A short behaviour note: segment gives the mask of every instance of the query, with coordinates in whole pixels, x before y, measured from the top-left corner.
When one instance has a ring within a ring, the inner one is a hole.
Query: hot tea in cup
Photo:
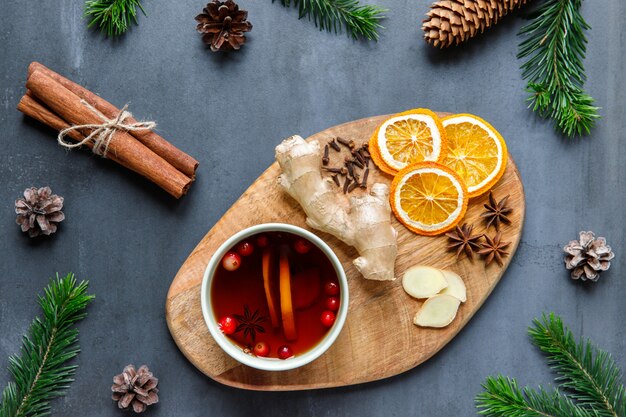
[[[317,246],[302,236],[283,231],[270,231],[247,236],[230,247],[223,256],[214,273],[210,289],[211,304],[218,329],[233,343],[240,347],[243,352],[257,357],[287,360],[305,354],[322,340],[333,326],[342,301],[342,297],[337,272],[326,254]]]

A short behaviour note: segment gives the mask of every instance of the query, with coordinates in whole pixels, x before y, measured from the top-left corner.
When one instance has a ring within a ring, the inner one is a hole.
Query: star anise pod
[[[479,249],[480,249],[479,239],[481,238],[481,235],[472,235],[473,225],[469,225],[465,223],[460,227],[457,225],[455,230],[445,234],[449,239],[448,250],[456,250],[456,258],[458,259],[464,251],[470,259],[473,259],[473,253]]]
[[[487,229],[493,224],[496,230],[499,231],[501,222],[508,225],[512,222],[508,217],[513,210],[513,209],[506,205],[510,195],[503,197],[498,203],[495,199],[492,192],[490,190],[489,197],[489,203],[484,205],[486,211],[481,214],[481,217],[485,219],[487,223]]]
[[[497,232],[495,236],[492,238],[486,235],[484,237],[485,242],[481,244],[481,248],[478,252],[478,254],[485,256],[485,264],[488,266],[491,262],[495,260],[500,266],[504,266],[503,258],[509,255],[509,252],[505,250],[511,243],[502,241],[502,236],[501,232]]]
[[[239,323],[235,331],[236,332],[243,331],[245,337],[249,337],[254,343],[256,336],[257,332],[261,333],[265,333],[265,328],[260,324],[267,320],[268,316],[261,316],[258,310],[256,310],[252,313],[250,310],[248,305],[244,305],[244,315],[239,315],[237,314],[233,315],[238,322]]]

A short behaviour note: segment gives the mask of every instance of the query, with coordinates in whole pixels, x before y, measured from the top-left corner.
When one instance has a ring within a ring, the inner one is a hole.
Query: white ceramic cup
[[[302,228],[292,225],[280,223],[267,223],[253,226],[245,229],[235,234],[225,241],[216,251],[211,258],[205,271],[201,288],[201,306],[204,319],[212,336],[220,347],[230,356],[241,363],[257,369],[271,371],[281,371],[298,368],[311,362],[323,354],[334,342],[341,331],[347,317],[349,300],[347,279],[340,261],[330,247],[316,235]],[[340,289],[340,307],[337,313],[335,322],[323,339],[314,347],[305,353],[286,360],[271,358],[259,357],[244,353],[241,347],[235,344],[218,329],[218,319],[214,313],[210,293],[215,272],[227,251],[237,243],[248,237],[264,232],[288,232],[302,237],[315,245],[328,257],[336,272]]]

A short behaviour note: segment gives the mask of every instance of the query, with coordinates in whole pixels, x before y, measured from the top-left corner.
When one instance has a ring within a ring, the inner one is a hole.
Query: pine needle
[[[286,7],[290,7],[292,4],[298,8],[299,14],[299,19],[306,17],[313,22],[321,30],[325,30],[331,32],[340,33],[344,27],[348,35],[355,39],[362,37],[371,40],[378,40],[379,35],[377,30],[385,28],[378,22],[386,16],[383,15],[386,10],[377,6],[365,5],[360,5],[359,0],[280,0],[281,4]]]
[[[20,355],[9,357],[9,369],[14,382],[9,382],[3,392],[0,407],[0,417],[46,416],[50,414],[49,401],[64,394],[75,372],[76,365],[65,365],[79,353],[78,338],[78,331],[73,325],[86,316],[85,309],[94,296],[86,294],[88,283],[84,281],[77,285],[74,275],[70,273],[64,278],[59,278],[58,274],[44,290],[44,295],[39,297],[39,303],[43,312],[43,318],[36,317],[30,327],[28,335],[23,337]]]
[[[492,417],[514,417],[531,416],[566,417],[626,417],[626,392],[621,381],[622,373],[608,353],[599,349],[588,340],[575,341],[572,332],[564,326],[560,318],[552,313],[534,321],[534,326],[529,329],[529,334],[534,344],[540,348],[547,356],[549,366],[559,374],[556,380],[561,391],[555,390],[549,392],[541,388],[535,390],[528,388],[519,389],[516,380],[501,376],[488,377],[483,385],[484,391],[476,397],[476,404],[480,414]]]
[[[121,35],[126,32],[133,22],[137,25],[137,9],[138,7],[145,16],[145,12],[139,0],[88,0],[85,4],[84,16],[90,19],[88,27],[98,26],[101,32],[110,37]]]
[[[557,127],[564,135],[571,136],[589,134],[599,116],[593,99],[582,90],[586,78],[583,63],[585,57],[587,40],[584,31],[590,28],[580,12],[582,0],[547,0],[537,10],[534,20],[522,28],[519,35],[527,38],[520,43],[518,57],[528,59],[522,65],[523,78],[528,80],[527,91],[531,94],[529,98],[530,107],[542,116],[554,119]]]
[[[486,381],[482,386],[486,391],[478,395],[476,399],[480,414],[495,417],[544,417],[548,416],[561,417],[590,417],[597,415],[592,412],[578,407],[567,397],[555,390],[550,392],[540,388],[536,391],[528,388],[520,389],[515,380],[503,376],[487,377]]]
[[[600,416],[617,417],[626,417],[626,391],[621,381],[622,377],[621,371],[617,366],[610,354],[597,348],[588,340],[580,340],[577,344],[571,331],[564,326],[560,318],[551,313],[549,316],[543,315],[541,320],[534,319],[534,328],[528,330],[534,344],[547,354],[549,366],[560,375],[557,380],[562,388],[569,390],[573,399],[583,406],[592,407],[597,410]]]

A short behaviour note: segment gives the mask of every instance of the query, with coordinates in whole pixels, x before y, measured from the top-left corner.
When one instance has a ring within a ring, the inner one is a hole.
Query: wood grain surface
[[[306,228],[305,217],[298,204],[279,188],[276,180],[281,171],[276,163],[272,164],[222,217],[193,250],[173,280],[166,301],[166,319],[173,338],[184,355],[203,373],[221,383],[240,388],[258,390],[296,390],[333,387],[368,382],[392,376],[411,369],[430,358],[447,344],[468,322],[485,301],[504,273],[520,241],[525,213],[525,199],[521,177],[513,161],[509,159],[505,174],[492,190],[498,199],[510,194],[509,204],[513,207],[512,224],[502,229],[504,240],[512,242],[503,268],[494,263],[487,267],[478,259],[471,261],[464,257],[457,261],[454,254],[446,250],[447,240],[446,236],[424,237],[412,233],[393,218],[393,224],[398,232],[399,253],[396,262],[396,280],[387,282],[365,281],[352,264],[357,252],[330,235],[311,230],[328,243],[343,263],[349,283],[350,303],[347,321],[340,335],[332,347],[316,361],[296,370],[277,372],[260,371],[240,364],[224,353],[214,341],[203,319],[200,304],[200,289],[204,271],[212,255],[221,243],[237,231],[256,224],[270,222],[286,222]],[[403,291],[400,278],[406,269],[414,264],[424,264],[454,271],[463,277],[467,288],[467,302],[462,304],[453,323],[444,329],[419,328],[411,322],[422,303],[410,297]],[[354,139],[358,143],[366,142],[374,130],[387,116],[377,116],[347,123],[327,129],[308,138],[323,143],[336,136]],[[478,234],[486,231],[480,217],[487,194],[471,200],[464,222],[473,223]],[[376,182],[390,183],[391,177],[374,168],[370,173],[370,185]],[[491,228],[488,232],[492,236],[496,232]]]

